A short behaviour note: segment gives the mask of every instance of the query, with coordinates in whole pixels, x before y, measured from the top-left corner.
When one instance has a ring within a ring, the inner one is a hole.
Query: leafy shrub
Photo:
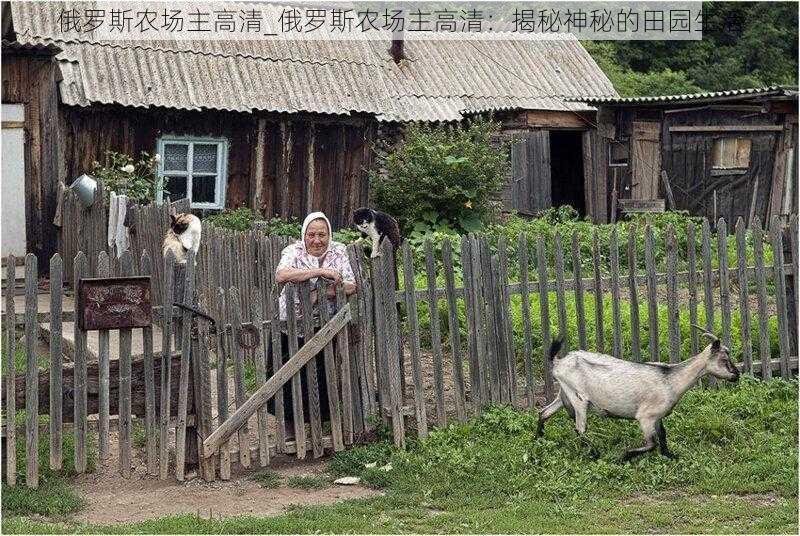
[[[252,209],[245,207],[241,207],[236,209],[227,209],[213,215],[205,217],[205,221],[217,227],[235,231],[247,231],[253,228],[253,224],[256,220],[256,213]]]
[[[151,155],[143,151],[139,159],[135,160],[131,156],[113,151],[106,151],[103,164],[95,160],[92,164],[91,175],[103,182],[106,187],[120,195],[124,194],[137,203],[144,204],[155,201],[156,194],[159,188],[163,188],[167,194],[167,179],[157,177],[157,164],[160,158],[158,154]]]
[[[497,210],[495,198],[502,186],[509,167],[507,154],[492,145],[491,138],[499,129],[499,124],[478,118],[468,124],[466,128],[455,128],[439,126],[415,125],[408,128],[404,139],[384,160],[381,167],[386,171],[385,176],[374,171],[370,177],[375,204],[395,217],[406,234],[446,225],[461,231],[477,231]]]

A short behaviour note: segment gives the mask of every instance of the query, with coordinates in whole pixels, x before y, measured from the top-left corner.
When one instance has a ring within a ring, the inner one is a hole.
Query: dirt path
[[[184,483],[177,483],[173,478],[164,482],[146,474],[145,460],[141,452],[137,450],[133,459],[134,471],[130,479],[123,478],[117,469],[118,463],[116,433],[112,433],[111,458],[99,463],[96,472],[77,477],[74,481],[74,488],[89,504],[71,519],[80,523],[105,524],[137,522],[164,516],[187,514],[195,514],[205,518],[220,518],[245,515],[270,516],[281,514],[293,506],[314,505],[325,505],[349,499],[377,496],[381,492],[360,486],[335,486],[319,489],[299,489],[288,487],[286,481],[291,476],[319,476],[324,474],[327,467],[327,458],[299,462],[293,458],[277,458],[269,468],[280,476],[280,486],[273,489],[265,489],[251,478],[258,470],[250,470],[232,476],[230,481],[205,482],[193,475]]]

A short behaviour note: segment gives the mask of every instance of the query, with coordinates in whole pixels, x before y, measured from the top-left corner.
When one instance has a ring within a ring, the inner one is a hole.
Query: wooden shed
[[[374,144],[407,122],[458,122],[473,114],[494,113],[508,123],[509,132],[531,141],[529,150],[515,149],[518,173],[509,184],[527,183],[525,192],[507,196],[510,209],[545,206],[559,199],[552,172],[546,178],[537,159],[545,157],[538,142],[562,145],[546,128],[574,130],[582,137],[591,127],[594,107],[568,98],[617,96],[611,84],[577,40],[471,42],[445,41],[395,41],[336,42],[314,41],[283,42],[247,40],[215,41],[107,41],[90,32],[62,31],[58,20],[64,5],[53,2],[3,2],[3,103],[22,104],[26,110],[25,128],[32,141],[26,151],[25,193],[29,219],[28,249],[45,258],[56,250],[57,232],[52,226],[59,181],[68,184],[111,150],[137,157],[141,151],[160,154],[159,174],[168,177],[171,197],[189,196],[192,208],[206,212],[248,205],[265,216],[300,217],[312,210],[325,210],[336,227],[349,225],[351,210],[368,202],[367,170],[375,159]],[[72,2],[69,7],[85,11],[97,7],[95,2]],[[278,9],[270,4],[258,4],[264,9]],[[555,194],[537,195],[545,189]]]
[[[715,220],[721,217],[734,222],[739,216],[749,223],[756,219],[764,223],[773,215],[785,215],[797,211],[797,187],[798,99],[797,88],[775,86],[769,87],[672,96],[588,99],[584,101],[598,106],[597,129],[607,156],[606,172],[597,178],[607,185],[609,213],[620,211],[662,210],[666,207],[680,209]]]

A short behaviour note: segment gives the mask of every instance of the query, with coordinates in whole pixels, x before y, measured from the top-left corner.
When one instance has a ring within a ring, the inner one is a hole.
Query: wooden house
[[[607,190],[608,212],[678,209],[715,220],[722,217],[731,222],[740,216],[748,223],[756,219],[764,223],[773,215],[784,215],[797,212],[798,180],[797,155],[798,131],[798,88],[772,86],[763,88],[668,96],[621,98],[592,98],[583,101],[598,106],[597,131],[604,145],[607,162],[606,172],[598,177]]]
[[[560,176],[572,173],[582,199],[583,170],[561,171],[562,153],[568,153],[570,167],[592,137],[593,107],[568,98],[617,96],[611,84],[577,40],[472,42],[436,41],[354,42],[238,40],[224,41],[103,41],[92,32],[60,31],[59,18],[63,5],[56,2],[3,2],[2,102],[24,108],[25,152],[24,190],[17,193],[27,210],[27,250],[46,258],[56,250],[57,231],[52,225],[60,182],[68,185],[110,150],[137,157],[143,151],[160,154],[159,173],[168,178],[171,197],[187,195],[194,209],[209,211],[248,205],[265,216],[300,217],[312,210],[324,210],[336,226],[349,225],[351,210],[368,202],[367,170],[375,159],[374,143],[408,122],[458,122],[473,114],[494,113],[519,140],[514,151],[515,169],[506,198],[509,208],[525,212],[560,201]],[[93,2],[72,2],[70,7],[92,9]]]

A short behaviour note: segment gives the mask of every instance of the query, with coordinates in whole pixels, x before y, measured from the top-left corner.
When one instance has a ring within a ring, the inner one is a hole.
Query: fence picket
[[[696,260],[695,235],[695,230],[694,223],[690,221],[687,225],[687,251],[688,273],[689,311],[690,324],[698,325],[697,314],[697,283]],[[699,333],[694,329],[690,330],[691,349],[692,355],[696,355],[699,350]]]
[[[473,293],[470,291],[473,279],[471,257],[472,253],[470,236],[464,236],[461,241],[460,252],[464,290],[464,298],[468,337],[467,346],[467,354],[469,365],[470,390],[469,399],[470,414],[478,413],[480,406],[479,393],[478,366],[477,357],[478,353],[475,320],[475,305],[473,301]],[[405,264],[405,250],[404,252],[404,266]],[[413,300],[413,288],[411,294]]]
[[[231,335],[230,342],[231,352],[234,362],[234,396],[237,409],[245,403],[246,395],[244,380],[244,363],[245,359],[244,351],[238,342],[242,329],[242,311],[241,306],[242,302],[239,289],[234,286],[229,290],[227,298],[228,313],[231,324]],[[250,468],[250,452],[249,429],[248,423],[246,421],[238,431],[239,458],[241,467]],[[184,321],[190,321],[191,317],[186,312]],[[182,377],[184,365],[182,361]],[[188,341],[188,332],[185,340]]]
[[[739,311],[740,315],[740,330],[742,349],[743,368],[745,372],[752,372],[752,357],[750,317],[748,272],[747,267],[747,258],[745,228],[743,219],[740,216],[736,222],[735,231],[737,246],[737,281],[740,291]]]
[[[109,416],[110,410],[109,345],[109,330],[100,330],[98,334],[98,359],[99,407],[98,424],[99,446],[99,458],[103,460],[109,457]],[[98,256],[97,271],[98,277],[105,278],[110,277],[111,267],[107,251],[101,251]]]
[[[584,302],[584,294],[580,251],[579,234],[575,232],[572,238],[572,251],[573,271],[574,289],[576,305],[576,314],[577,318],[576,322],[578,330],[578,343],[580,349],[588,349],[588,343],[586,331],[586,324]]]
[[[627,250],[628,262],[629,304],[631,328],[631,344],[632,360],[638,362],[642,361],[640,341],[640,326],[638,293],[637,272],[637,264],[635,239],[636,233],[632,225],[629,229]]]
[[[610,239],[610,257],[612,304],[613,330],[613,355],[618,358],[622,358],[621,326],[620,309],[620,292],[619,269],[619,251],[617,230],[616,225],[612,231]]]
[[[455,283],[452,259],[452,247],[449,239],[445,239],[442,246],[443,269],[445,277],[448,311],[448,328],[452,354],[454,389],[456,412],[458,420],[463,422],[466,418],[463,365],[461,350],[460,325],[458,319],[457,299],[455,292]]]
[[[722,340],[726,347],[731,348],[731,304],[729,288],[729,267],[727,247],[727,225],[724,219],[720,218],[717,224],[717,235],[718,251],[719,273],[720,305],[722,321]]]
[[[708,220],[703,220],[702,227],[702,244],[703,266],[704,302],[705,307],[706,321],[706,330],[712,333],[714,332],[714,305],[712,275],[712,259],[710,235],[710,228]]]
[[[292,420],[294,425],[296,452],[297,459],[305,459],[306,453],[306,441],[303,408],[301,377],[300,378],[301,371],[299,371],[292,376],[292,390],[293,416]],[[288,355],[292,358],[298,351],[298,336],[296,309],[295,304],[296,288],[293,283],[289,283],[284,287],[287,313],[287,329]]]
[[[334,451],[344,450],[344,443],[352,444],[354,437],[354,413],[357,407],[354,403],[353,394],[353,371],[351,370],[349,326],[345,326],[336,337],[336,354],[340,363],[341,373],[338,372],[336,360],[332,352],[329,358],[327,350],[325,354],[326,376],[331,417],[331,424],[333,435],[332,440]],[[341,310],[347,303],[344,286],[340,284],[336,286],[336,311]],[[339,390],[339,376],[341,380],[341,402],[338,395]]]
[[[315,356],[303,367],[306,380],[312,449],[314,458],[319,458],[325,453],[322,444],[321,397],[319,390],[317,361]],[[305,282],[299,285],[301,304],[304,342],[310,340],[314,332],[313,310],[311,302],[311,285]],[[326,306],[327,297],[323,294],[317,296],[317,302],[322,309]]]
[[[766,279],[764,267],[763,236],[760,220],[754,219],[751,231],[753,237],[755,264],[755,274],[758,297],[758,313],[759,335],[760,348],[759,357],[761,364],[762,377],[769,380],[772,376],[771,363],[771,355],[769,339],[767,302]]]
[[[75,441],[74,456],[75,471],[81,473],[85,471],[87,462],[86,451],[86,382],[87,372],[86,361],[87,349],[86,332],[80,329],[79,323],[75,322],[74,332],[75,336],[74,388],[74,437]],[[88,263],[84,252],[79,252],[76,256],[73,263],[73,274],[74,280],[73,289],[78,289],[80,279],[87,276]]]
[[[543,359],[545,364],[544,368],[545,374],[545,395],[547,403],[552,400],[554,393],[554,389],[552,373],[552,362],[549,358],[548,352],[551,339],[549,313],[549,303],[547,273],[547,257],[545,251],[544,239],[541,235],[537,237],[537,244],[536,265],[537,265],[539,298],[541,325]]]
[[[678,363],[680,360],[680,332],[676,275],[677,269],[677,244],[674,229],[671,224],[667,229],[666,239],[667,269],[667,284],[666,293],[668,313],[668,319],[669,359],[670,363]]]
[[[265,237],[263,241],[265,245],[265,259],[269,270],[267,278],[261,280],[265,285],[265,317],[270,320],[271,354],[272,374],[274,374],[281,368],[284,349],[282,343],[278,302],[279,294],[275,280],[274,255],[273,248],[275,244],[271,239]],[[286,450],[284,388],[277,390],[274,399],[274,407],[276,423],[276,432],[275,436],[277,453],[282,453]]]
[[[795,213],[790,216],[788,231],[789,235],[791,254],[791,285],[787,288],[791,290],[787,296],[792,298],[788,304],[790,312],[789,323],[792,329],[790,338],[793,345],[793,355],[797,355],[800,350],[798,347],[798,317],[800,317],[800,263],[798,247],[799,234],[798,225],[798,215]]]
[[[269,343],[265,333],[262,317],[263,307],[261,301],[259,289],[251,285],[250,314],[251,320],[259,335],[259,343],[252,353],[256,377],[256,390],[267,382],[266,369],[266,349]],[[259,462],[262,468],[268,466],[270,462],[267,413],[266,403],[257,410],[259,449]]]
[[[145,382],[145,425],[147,474],[154,475],[158,473],[156,420],[155,409],[155,387],[153,341],[153,327],[146,327],[142,329],[144,378]],[[152,276],[152,263],[146,249],[142,254],[140,262],[140,275]],[[154,295],[152,283],[151,277],[151,295]]]
[[[784,250],[782,226],[778,216],[774,216],[771,223],[770,240],[773,251],[773,278],[775,285],[775,291],[777,315],[778,340],[780,353],[780,367],[781,377],[787,380],[790,376],[789,361],[790,350],[787,300],[784,267]]]
[[[492,276],[490,279],[491,288],[490,295],[494,298],[489,302],[493,304],[492,318],[494,327],[496,351],[493,364],[497,369],[497,375],[499,390],[499,401],[504,404],[511,403],[511,396],[509,372],[507,364],[506,333],[503,311],[503,296],[502,284],[500,280],[500,275],[499,258],[497,254],[490,257],[490,264]]]
[[[472,234],[471,243],[472,287],[475,322],[474,326],[476,330],[478,371],[477,376],[479,380],[477,388],[479,394],[480,408],[491,402],[491,391],[488,366],[488,345],[485,303],[483,292],[483,269],[481,260],[482,252],[479,238]]]
[[[15,322],[6,320],[3,324],[4,350],[6,370],[5,375],[5,419],[6,441],[5,456],[6,482],[9,487],[16,486],[17,459],[16,454],[16,401],[15,392],[16,366],[15,362],[16,350],[16,341]],[[8,285],[16,285],[16,258],[11,254],[6,260],[6,280]],[[16,318],[14,298],[14,288],[12,287],[5,291],[5,312],[8,318]]]
[[[600,258],[601,254],[600,249],[598,232],[596,228],[593,233],[593,244],[592,253],[593,261],[595,309],[595,322],[596,352],[604,353],[604,325],[602,276],[600,268]]]
[[[37,307],[37,289],[38,283],[37,260],[36,256],[30,253],[25,257],[25,338],[26,372],[25,380],[26,396],[26,483],[29,488],[38,488],[39,482],[38,433],[38,415],[39,411],[38,388],[38,369],[36,351],[36,343],[38,339],[38,324],[36,319]],[[85,434],[81,434],[81,454],[84,461],[84,465],[79,465],[78,450],[80,444],[76,440],[76,470],[81,473],[85,470]],[[79,420],[75,419],[76,431],[79,427]],[[82,387],[85,401],[85,379]],[[79,407],[78,395],[74,403]],[[76,373],[78,366],[76,351]],[[83,366],[85,378],[85,360]],[[83,263],[79,267],[83,270]]]
[[[425,393],[422,381],[422,372],[420,358],[420,337],[418,323],[418,308],[414,290],[414,277],[412,253],[408,241],[402,244],[404,288],[410,344],[413,386],[415,403],[415,413],[419,438],[424,438],[428,436],[428,430]]]
[[[520,233],[518,247],[520,278],[521,308],[523,325],[523,332],[526,387],[526,404],[528,408],[534,408],[534,403],[533,367],[532,358],[532,333],[530,313],[529,275],[528,246],[527,238],[524,233]]]
[[[49,394],[50,414],[50,468],[56,470],[61,470],[63,461],[62,448],[63,373],[62,326],[63,270],[63,262],[61,256],[57,253],[51,258],[49,267],[50,277],[50,389]],[[5,354],[9,356],[13,362],[13,354]],[[13,297],[13,289],[9,294]],[[13,330],[14,322],[10,322]]]
[[[130,477],[132,468],[131,464],[132,436],[131,385],[131,369],[132,329],[120,329],[119,334],[119,443],[120,454],[119,458],[120,472],[125,479]],[[133,272],[132,259],[129,251],[125,251],[120,259],[120,275],[129,277]],[[178,451],[176,447],[176,456]]]
[[[171,250],[163,258],[163,282],[161,298],[162,302],[162,337],[160,391],[160,402],[159,406],[160,416],[159,461],[159,479],[164,480],[168,479],[169,461],[169,425],[171,409],[171,376],[174,288],[174,275],[175,257]]]
[[[224,288],[217,288],[217,308],[215,322],[217,329],[217,340],[216,344],[217,352],[216,377],[217,391],[217,402],[218,424],[220,425],[229,418],[229,406],[227,366],[231,341],[229,341],[227,327],[230,323],[227,305],[227,296]],[[220,478],[226,481],[230,479],[231,473],[231,458],[230,454],[233,438],[220,447],[219,461],[220,467]],[[277,425],[282,434],[283,421],[279,420]]]
[[[654,236],[652,226],[647,223],[645,231],[645,261],[647,277],[648,322],[649,329],[648,336],[649,340],[650,358],[652,362],[659,361],[659,344],[658,321],[657,296],[657,288],[656,271],[654,249]]]
[[[567,316],[565,294],[564,258],[561,238],[560,233],[556,231],[554,237],[554,247],[555,269],[556,287],[557,309],[558,327],[559,333],[558,337],[564,341],[564,352],[569,349],[567,342]]]
[[[439,426],[446,426],[446,420],[444,389],[443,358],[442,352],[438,302],[436,295],[436,276],[433,245],[429,239],[425,245],[426,269],[428,296],[428,302],[431,330],[431,335],[433,358],[436,419]]]
[[[479,242],[482,277],[481,285],[484,298],[484,315],[486,327],[486,336],[487,352],[486,361],[487,379],[492,403],[502,403],[501,381],[498,355],[501,351],[497,335],[498,329],[496,322],[496,295],[494,285],[494,273],[492,263],[492,256],[486,238],[481,238]]]

